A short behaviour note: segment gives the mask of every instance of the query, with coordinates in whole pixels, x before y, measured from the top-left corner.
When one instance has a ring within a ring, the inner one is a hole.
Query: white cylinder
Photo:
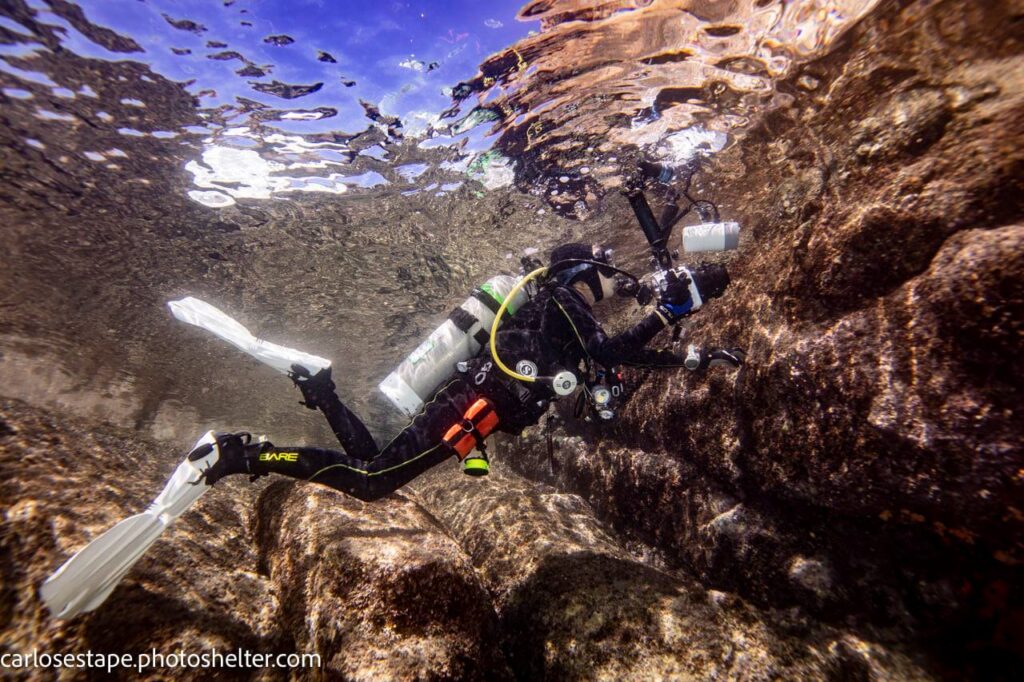
[[[703,223],[685,227],[683,231],[683,239],[684,249],[687,253],[730,250],[738,247],[739,243],[740,225],[735,222],[722,222],[718,223]]]
[[[379,388],[400,411],[412,417],[446,380],[454,374],[457,363],[471,359],[482,349],[481,339],[490,332],[497,308],[519,280],[511,276],[500,275],[492,278],[479,288],[477,295],[486,300],[486,304],[474,295],[469,298],[422,343],[390,374],[379,384]],[[507,314],[514,314],[526,301],[526,294],[521,291],[507,308]],[[456,324],[458,319],[463,328]]]

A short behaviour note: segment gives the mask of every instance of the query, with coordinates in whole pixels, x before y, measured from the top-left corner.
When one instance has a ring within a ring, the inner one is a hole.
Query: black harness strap
[[[467,334],[473,326],[479,322],[477,318],[460,307],[455,307],[448,316],[458,329]]]
[[[468,419],[464,418],[462,424],[464,431],[472,435],[475,441],[475,448],[486,455],[485,437],[479,431],[475,423]],[[470,428],[466,428],[467,424]]]
[[[459,329],[466,334],[470,334],[472,328],[480,322],[477,318],[459,306],[451,311],[449,318],[455,325]],[[486,347],[490,339],[489,331],[481,325],[472,335],[473,339],[482,347]]]
[[[482,303],[496,315],[497,315],[501,304],[491,295],[479,288],[475,288],[471,293],[471,296]]]

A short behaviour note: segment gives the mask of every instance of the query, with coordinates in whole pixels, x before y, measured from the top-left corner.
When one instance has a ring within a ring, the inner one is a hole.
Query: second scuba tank
[[[499,275],[492,278],[472,292],[471,296],[452,311],[447,319],[390,374],[379,385],[380,389],[396,407],[408,416],[414,416],[423,405],[455,371],[457,363],[467,361],[476,355],[488,341],[492,324],[502,303],[518,282],[518,278],[507,275]],[[513,315],[527,300],[527,293],[521,292],[508,304],[508,312]]]

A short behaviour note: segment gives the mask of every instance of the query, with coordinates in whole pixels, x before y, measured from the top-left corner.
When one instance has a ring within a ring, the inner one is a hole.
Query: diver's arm
[[[644,348],[668,323],[659,312],[652,312],[631,328],[615,336],[608,337],[588,306],[576,293],[564,288],[555,289],[553,298],[567,319],[588,355],[603,366],[647,364],[656,359],[647,352],[642,352]],[[673,357],[671,362],[682,367],[683,358],[669,353]],[[659,356],[657,364],[662,365],[670,360],[664,356]]]
[[[686,357],[666,349],[655,349],[641,348],[620,363],[621,366],[640,368],[679,368],[686,367],[690,369],[686,363]]]

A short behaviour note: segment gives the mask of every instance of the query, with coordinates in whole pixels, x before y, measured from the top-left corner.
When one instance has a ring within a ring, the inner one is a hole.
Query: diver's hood
[[[554,279],[564,286],[570,286],[581,281],[587,284],[594,296],[595,301],[600,301],[605,297],[598,266],[591,263],[580,263],[571,261],[586,260],[595,260],[593,245],[582,243],[571,243],[557,247],[551,252],[549,268]]]

